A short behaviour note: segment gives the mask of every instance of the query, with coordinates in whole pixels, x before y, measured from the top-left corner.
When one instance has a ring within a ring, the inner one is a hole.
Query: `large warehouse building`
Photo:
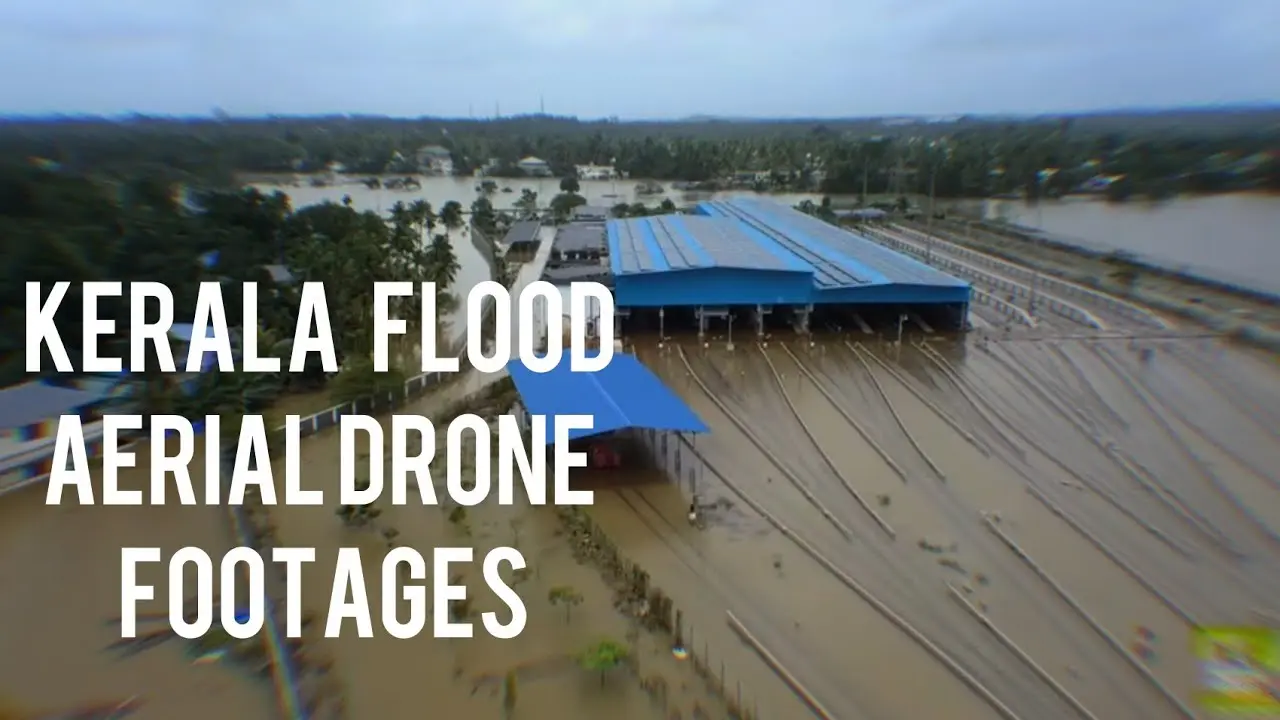
[[[871,241],[780,204],[754,197],[701,203],[691,215],[669,215],[608,221],[606,233],[618,315],[625,329],[667,329],[689,325],[704,333],[710,322],[730,317],[753,320],[757,331],[763,333],[768,326],[786,325],[802,330],[834,324],[844,326],[854,320],[872,325],[893,323],[904,314],[913,313],[936,328],[953,330],[964,327],[971,291],[970,285]]]

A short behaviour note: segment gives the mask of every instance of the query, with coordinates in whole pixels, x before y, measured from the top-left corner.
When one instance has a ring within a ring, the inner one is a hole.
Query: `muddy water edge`
[[[539,717],[592,718],[606,716],[640,720],[663,718],[674,711],[685,717],[726,717],[724,703],[710,692],[688,663],[675,658],[670,637],[646,629],[633,605],[616,606],[623,587],[594,563],[554,507],[498,506],[496,497],[464,510],[448,502],[442,473],[433,473],[440,506],[377,504],[382,513],[371,528],[350,529],[335,515],[336,497],[323,507],[277,507],[271,512],[281,544],[317,548],[317,562],[302,573],[304,609],[322,618],[327,609],[338,547],[360,547],[371,608],[382,608],[381,561],[390,544],[413,547],[428,557],[434,547],[473,547],[477,563],[454,566],[452,581],[469,587],[464,616],[477,627],[470,639],[433,639],[428,632],[408,641],[391,638],[377,626],[373,638],[359,638],[349,626],[338,639],[309,638],[309,642],[332,659],[334,671],[344,687],[349,717],[411,718],[429,709],[452,716],[497,716],[507,699],[507,675],[514,672],[517,688],[516,713]],[[524,601],[529,616],[525,631],[512,641],[491,639],[479,623],[480,613],[494,611],[504,620],[508,611],[482,580],[478,564],[491,547],[514,546],[527,558],[528,570],[518,575],[503,571]],[[333,495],[338,483],[339,449],[336,431],[330,431],[305,444],[302,457],[303,485]],[[636,666],[620,669],[606,678],[578,667],[574,658],[602,638],[625,643],[632,651]],[[443,432],[451,399],[446,391],[417,401],[400,411],[438,417],[440,443],[436,457],[444,457]],[[578,595],[581,601],[569,607],[549,601],[554,589]],[[384,537],[388,529],[395,529],[394,544]]]

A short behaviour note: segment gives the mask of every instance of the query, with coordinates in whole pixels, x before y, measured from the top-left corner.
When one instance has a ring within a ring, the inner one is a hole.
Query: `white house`
[[[414,155],[422,172],[435,175],[448,176],[454,174],[454,169],[451,152],[442,146],[436,145],[430,145],[419,148]]]
[[[519,160],[516,164],[518,168],[527,175],[534,176],[552,176],[550,165],[544,160],[531,156]]]

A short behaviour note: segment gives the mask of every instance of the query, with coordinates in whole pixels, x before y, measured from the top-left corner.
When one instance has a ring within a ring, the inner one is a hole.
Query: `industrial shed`
[[[606,255],[608,251],[605,239],[605,226],[603,222],[573,222],[557,229],[550,258],[551,263],[580,264],[584,263],[599,264],[602,256]]]
[[[521,221],[512,225],[502,240],[502,245],[508,258],[514,259],[531,258],[536,254],[540,244],[540,223],[536,221]]]
[[[903,312],[915,312],[938,328],[963,328],[971,292],[969,284],[868,240],[777,203],[753,198],[701,203],[692,215],[655,216],[608,222],[606,235],[620,321],[635,329],[693,324],[701,334],[712,319],[749,316],[761,334],[768,325],[790,325],[806,331],[812,322],[844,325],[852,314],[871,324],[892,322]]]

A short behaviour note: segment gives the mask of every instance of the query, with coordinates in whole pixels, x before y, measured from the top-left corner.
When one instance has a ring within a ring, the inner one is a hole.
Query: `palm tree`
[[[409,207],[408,211],[413,222],[428,231],[434,229],[437,218],[433,212],[431,206],[427,201],[419,199],[412,202]]]
[[[430,276],[440,289],[446,289],[453,284],[461,267],[448,236],[443,234],[436,234],[433,238],[426,252],[426,262]]]

